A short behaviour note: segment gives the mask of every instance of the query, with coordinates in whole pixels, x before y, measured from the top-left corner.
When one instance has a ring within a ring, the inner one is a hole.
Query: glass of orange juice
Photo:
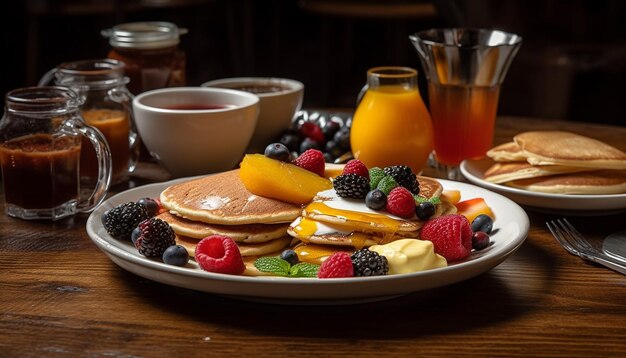
[[[433,147],[433,131],[430,115],[420,95],[417,84],[417,72],[414,68],[388,66],[371,68],[367,73],[367,84],[362,92],[362,96],[353,118],[350,135],[351,141],[351,146],[354,157],[360,160],[369,168],[376,167],[382,168],[393,165],[407,165],[416,173],[420,173],[425,166]]]
[[[418,53],[428,81],[429,107],[433,122],[434,134],[434,153],[440,177],[457,180],[462,180],[458,167],[463,160],[482,158],[492,145],[500,88],[510,65],[522,42],[522,38],[515,34],[495,30],[459,28],[425,30],[409,36]]]

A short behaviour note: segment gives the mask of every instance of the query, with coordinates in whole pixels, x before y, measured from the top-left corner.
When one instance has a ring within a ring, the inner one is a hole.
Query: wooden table
[[[28,222],[0,215],[0,356],[268,356],[388,355],[393,356],[499,356],[626,357],[626,277],[603,267],[593,265],[565,252],[546,230],[545,221],[557,217],[529,211],[531,227],[527,240],[515,254],[491,271],[461,283],[380,302],[345,306],[286,306],[245,302],[156,283],[127,272],[114,264],[90,241],[85,230],[86,214],[56,222]],[[586,124],[518,118],[500,118],[498,124],[496,143],[507,141],[518,131],[533,129],[564,128],[598,138],[626,151],[626,129]],[[572,218],[574,224],[591,237],[598,238],[626,226],[624,213],[612,216]],[[142,162],[129,185],[115,187],[111,192],[119,192],[129,187],[168,179],[168,175],[154,164]]]

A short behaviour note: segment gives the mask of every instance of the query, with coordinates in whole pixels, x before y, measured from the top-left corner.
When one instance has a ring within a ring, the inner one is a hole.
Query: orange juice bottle
[[[407,165],[416,173],[420,173],[425,166],[428,158],[433,148],[433,130],[430,116],[422,99],[417,86],[417,71],[411,68],[403,67],[379,67],[368,70],[368,82],[367,89],[354,115],[351,130],[351,145],[354,156],[370,168],[376,166],[382,168],[393,165]]]

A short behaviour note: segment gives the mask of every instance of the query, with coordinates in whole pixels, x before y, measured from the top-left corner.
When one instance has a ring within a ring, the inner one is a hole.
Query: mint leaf
[[[384,172],[384,170],[378,167],[374,167],[369,170],[370,182],[370,189],[373,190],[377,188],[378,184],[382,178],[386,175]]]
[[[416,205],[423,202],[430,202],[435,205],[440,204],[441,204],[441,200],[440,197],[435,197],[428,199],[425,198],[417,195],[414,195],[414,200],[415,198]]]
[[[399,186],[399,185],[392,176],[384,176],[379,182],[377,186],[377,189],[381,190],[386,195],[388,195],[391,190]]]
[[[320,266],[315,264],[307,263],[297,263],[296,265],[292,266],[289,272],[289,277],[316,277]]]
[[[254,266],[260,271],[273,274],[279,276],[288,276],[290,272],[290,264],[286,261],[278,257],[261,257],[254,261]]]

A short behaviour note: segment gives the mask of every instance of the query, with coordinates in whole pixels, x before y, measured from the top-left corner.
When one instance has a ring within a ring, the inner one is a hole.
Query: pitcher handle
[[[111,183],[112,171],[112,165],[110,148],[105,138],[99,130],[84,123],[78,118],[72,118],[64,122],[63,126],[67,127],[67,131],[74,134],[77,133],[87,138],[91,142],[95,149],[98,163],[98,173],[97,184],[88,199],[80,198],[76,208],[80,212],[89,212],[96,208],[104,199]]]
[[[134,118],[134,115],[132,107],[132,102],[134,97],[130,91],[125,87],[117,87],[108,91],[108,96],[114,101],[121,104],[123,106],[124,110],[129,116],[130,125],[129,138],[129,149],[130,153],[128,165],[128,172],[130,173],[134,172],[140,156],[140,140]],[[126,76],[123,81],[124,85],[130,81]]]
[[[369,88],[369,85],[367,84],[365,84],[360,91],[357,96],[356,105],[357,108],[361,102],[363,97]]]
[[[38,87],[51,85],[57,71],[58,71],[58,67],[55,67],[50,70],[43,75],[39,81],[38,83]]]

